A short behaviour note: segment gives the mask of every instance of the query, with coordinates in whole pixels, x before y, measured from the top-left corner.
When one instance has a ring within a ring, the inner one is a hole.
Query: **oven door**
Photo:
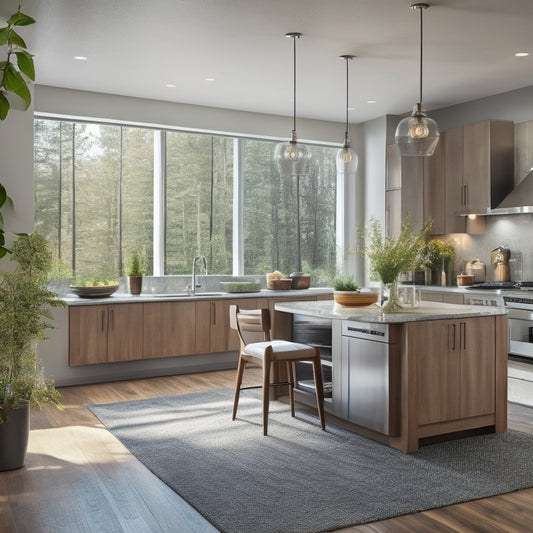
[[[509,354],[533,358],[533,310],[527,310],[511,308],[508,313],[509,352]]]

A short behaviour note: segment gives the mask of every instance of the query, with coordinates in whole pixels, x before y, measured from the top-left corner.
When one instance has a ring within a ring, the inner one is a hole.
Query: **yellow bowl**
[[[371,292],[343,291],[334,291],[334,301],[340,305],[347,306],[367,306],[372,304],[376,302],[378,297],[377,293]]]

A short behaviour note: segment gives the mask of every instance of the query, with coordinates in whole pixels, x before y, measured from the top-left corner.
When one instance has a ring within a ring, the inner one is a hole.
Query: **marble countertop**
[[[175,294],[169,294],[161,293],[157,294],[143,293],[139,295],[132,295],[128,293],[117,292],[108,297],[100,298],[82,298],[72,293],[60,297],[68,306],[91,305],[135,303],[189,301],[222,299],[255,298],[286,298],[288,299],[309,296],[314,296],[328,294],[333,294],[332,288],[324,288],[318,287],[309,289],[297,290],[276,290],[263,289],[258,292],[237,293],[217,292],[200,293],[193,295],[183,294],[179,293]]]
[[[376,323],[400,323],[418,321],[464,318],[501,315],[507,314],[507,309],[500,307],[450,304],[422,301],[421,305],[415,308],[407,307],[400,313],[383,313],[380,306],[374,304],[363,307],[352,307],[340,306],[333,301],[305,302],[296,302],[292,301],[280,302],[275,304],[276,311],[298,314],[320,318],[349,320]]]

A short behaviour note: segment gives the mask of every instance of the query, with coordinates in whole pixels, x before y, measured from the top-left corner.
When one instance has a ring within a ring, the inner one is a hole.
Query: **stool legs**
[[[267,436],[268,426],[269,402],[270,398],[270,381],[271,361],[269,357],[265,355],[263,363],[263,385],[262,389],[263,397],[263,432],[264,436]]]
[[[234,397],[233,411],[232,416],[232,420],[236,420],[236,416],[239,399],[240,393],[240,388],[241,388],[244,369],[246,362],[240,355],[238,365],[236,381]]]
[[[313,361],[313,371],[315,387],[316,395],[317,407],[322,430],[325,430],[324,400],[323,389],[323,382],[322,377],[321,366],[320,353],[317,347],[317,354]]]

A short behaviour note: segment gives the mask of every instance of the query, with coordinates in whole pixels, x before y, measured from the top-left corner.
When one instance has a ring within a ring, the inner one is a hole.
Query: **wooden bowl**
[[[283,278],[285,279],[275,279],[267,280],[267,288],[273,290],[290,290],[291,288],[292,283],[292,279],[288,278]]]
[[[378,295],[374,292],[343,291],[334,291],[334,299],[337,304],[345,306],[367,306],[377,302]]]

